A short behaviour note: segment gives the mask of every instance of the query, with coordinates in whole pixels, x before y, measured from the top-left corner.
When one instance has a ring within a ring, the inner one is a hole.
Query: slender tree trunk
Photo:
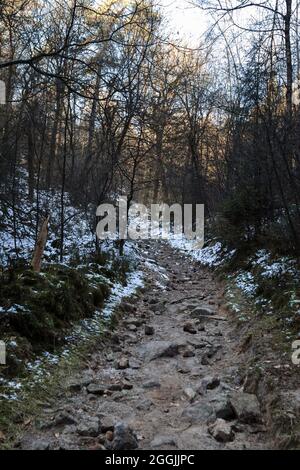
[[[40,272],[41,268],[42,260],[46,244],[48,233],[49,216],[47,216],[44,220],[41,227],[38,237],[32,261],[32,267],[35,272]]]

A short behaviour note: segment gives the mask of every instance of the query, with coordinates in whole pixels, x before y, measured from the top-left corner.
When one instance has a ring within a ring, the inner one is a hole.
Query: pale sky
[[[207,30],[207,24],[205,15],[201,9],[196,7],[193,7],[188,0],[159,0],[159,3],[162,7],[164,12],[170,23],[172,30],[182,38],[187,39],[191,45],[196,46],[201,36]]]

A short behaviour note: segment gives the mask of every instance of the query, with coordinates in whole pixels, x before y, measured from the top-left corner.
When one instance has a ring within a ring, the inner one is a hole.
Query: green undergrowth
[[[46,264],[41,273],[34,273],[27,264],[22,264],[2,270],[0,277],[0,339],[6,343],[7,362],[5,366],[0,366],[0,376],[11,377],[22,375],[24,367],[27,361],[44,351],[52,352],[62,345],[67,332],[79,321],[93,316],[96,310],[101,308],[109,296],[113,283],[117,282],[125,284],[128,271],[132,268],[130,260],[126,259],[108,259],[103,255],[99,255],[80,264],[71,266],[60,264]]]

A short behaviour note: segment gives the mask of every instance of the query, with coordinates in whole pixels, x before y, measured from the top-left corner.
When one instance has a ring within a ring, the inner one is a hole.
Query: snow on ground
[[[0,264],[4,265],[17,257],[31,259],[35,243],[37,227],[41,221],[37,219],[37,214],[49,214],[50,218],[49,233],[44,255],[46,261],[53,262],[59,261],[59,250],[61,215],[61,195],[59,191],[48,191],[40,190],[38,194],[35,190],[32,202],[27,195],[27,177],[26,172],[21,172],[19,180],[20,192],[23,196],[17,203],[15,209],[10,205],[3,203],[0,212]],[[64,249],[64,262],[69,263],[72,256],[76,254],[84,256],[92,250],[95,244],[95,235],[88,222],[88,217],[85,211],[74,207],[69,194],[65,192],[64,199],[64,224],[65,228]]]
[[[228,277],[232,284],[242,291],[245,296],[253,299],[256,296],[255,304],[261,308],[268,314],[273,314],[273,309],[270,300],[261,296],[257,296],[258,289],[260,285],[261,279],[276,280],[288,276],[296,281],[300,282],[300,273],[297,267],[296,260],[286,257],[274,257],[268,250],[262,249],[256,252],[248,261],[248,268],[234,273]],[[188,240],[182,237],[172,238],[167,242],[174,248],[182,252],[198,261],[204,266],[212,268],[225,266],[236,254],[236,250],[229,250],[219,241],[215,239],[207,242],[205,247],[201,249],[201,241],[194,240]],[[300,313],[300,300],[295,296],[295,292],[291,289],[290,296],[290,305],[294,312],[296,310]],[[239,315],[239,307],[233,304],[233,309]]]
[[[235,278],[235,282],[238,288],[242,290],[245,294],[250,296],[254,296],[258,287],[258,286],[255,282],[255,281],[254,277],[252,273],[247,271],[241,271]]]
[[[287,274],[295,276],[299,275],[296,265],[296,260],[287,257],[283,257],[273,260],[270,252],[266,250],[258,250],[251,261],[253,266],[260,268],[260,276],[267,278],[274,278],[282,276]]]
[[[210,267],[215,267],[219,266],[227,261],[234,256],[236,250],[228,251],[220,241],[215,240],[211,240],[209,245],[203,248],[201,248],[203,244],[202,241],[197,239],[193,240],[189,240],[182,236],[173,236],[167,242],[174,248],[190,256],[201,263],[202,265]]]

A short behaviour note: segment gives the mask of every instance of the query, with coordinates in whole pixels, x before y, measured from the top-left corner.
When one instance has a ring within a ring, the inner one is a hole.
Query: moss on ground
[[[85,275],[81,272],[66,266],[56,265],[51,265],[42,273],[35,273],[29,269],[20,269],[3,271],[0,283],[0,303],[4,311],[1,315],[0,326],[0,334],[2,338],[8,331],[13,335],[21,336],[25,338],[31,343],[34,350],[38,350],[42,347],[55,346],[61,342],[62,331],[75,321],[92,315],[96,307],[100,307],[109,294],[109,284],[103,279],[98,279],[97,284],[90,285]]]
[[[126,283],[126,275],[132,266],[128,258],[108,260],[107,255],[99,255],[73,267],[60,264],[54,264],[46,265],[42,273],[36,273],[26,264],[20,263],[16,266],[2,270],[0,277],[0,338],[5,342],[7,350],[7,364],[0,367],[0,375],[7,377],[20,376],[24,371],[24,364],[38,353],[45,351],[52,352],[64,343],[66,334],[71,327],[79,321],[93,316],[96,309],[100,309],[110,294],[112,283],[117,282]]]

